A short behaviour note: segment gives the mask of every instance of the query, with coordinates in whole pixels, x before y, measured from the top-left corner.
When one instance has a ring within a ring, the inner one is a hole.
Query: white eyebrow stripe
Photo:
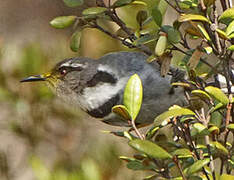
[[[75,68],[80,67],[84,68],[88,65],[84,64],[76,63],[66,62],[62,64],[61,63],[60,67],[71,67]]]

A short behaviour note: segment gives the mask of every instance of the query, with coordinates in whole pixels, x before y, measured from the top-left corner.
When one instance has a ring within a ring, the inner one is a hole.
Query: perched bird
[[[142,80],[143,90],[143,99],[140,112],[136,120],[136,124],[148,124],[152,123],[155,117],[168,109],[172,105],[176,104],[181,106],[184,102],[184,97],[183,90],[179,88],[172,90],[171,81],[174,76],[161,77],[159,65],[146,63],[147,56],[145,54],[138,52],[117,52],[115,53],[110,53],[97,60],[81,57],[66,59],[58,63],[50,72],[40,75],[31,76],[21,81],[22,82],[43,81],[47,81],[49,85],[59,97],[61,97],[70,104],[77,106],[94,118],[98,118],[111,125],[124,126],[128,126],[128,122],[127,122],[111,111],[114,105],[123,104],[123,95],[126,83],[132,74],[138,74]]]

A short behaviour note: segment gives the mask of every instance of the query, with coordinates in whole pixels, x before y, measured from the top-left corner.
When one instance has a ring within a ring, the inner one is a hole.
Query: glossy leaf
[[[63,0],[63,2],[64,2],[66,6],[70,7],[74,7],[82,5],[84,2],[84,0]]]
[[[162,24],[162,15],[160,11],[156,5],[152,10],[152,15],[153,19],[158,26],[160,27]]]
[[[171,159],[172,157],[169,153],[162,148],[156,144],[150,141],[146,140],[145,140],[136,139],[129,142],[129,145],[138,151],[144,153],[149,156],[153,158],[160,159]]]
[[[190,150],[183,148],[182,149],[178,149],[173,152],[172,155],[176,156],[175,155],[179,157],[177,158],[185,158],[192,157],[192,152],[191,154]]]
[[[234,129],[234,123],[232,123],[227,126],[228,129],[233,131]]]
[[[112,112],[116,113],[118,115],[124,119],[127,120],[131,120],[131,116],[130,116],[127,108],[123,105],[117,105],[113,107],[112,108]]]
[[[218,33],[219,37],[225,40],[228,40],[229,39],[227,34],[223,31],[219,29],[216,29],[217,33]]]
[[[167,37],[164,35],[160,35],[160,36],[157,42],[155,49],[155,54],[160,57],[161,56],[163,55],[167,45]]]
[[[90,7],[92,8],[88,8],[82,11],[82,15],[84,16],[88,16],[97,15],[104,13],[106,10],[107,12],[107,8],[103,7]]]
[[[195,115],[195,113],[189,109],[185,108],[174,108],[176,109],[172,109],[165,112],[161,114],[155,118],[154,123],[158,123],[156,124],[163,122],[163,121],[172,117],[175,117],[185,115]]]
[[[198,21],[209,22],[209,20],[205,17],[201,15],[193,14],[183,14],[185,15],[181,15],[178,20],[180,22],[194,21]]]
[[[167,33],[168,37],[168,41],[173,44],[179,43],[181,40],[180,32],[177,30],[173,28],[170,28]]]
[[[144,162],[143,162],[139,160],[134,160],[136,161],[132,161],[128,162],[127,167],[128,168],[134,170],[151,170],[155,168],[153,165],[145,165]]]
[[[227,48],[227,49],[233,51],[234,51],[234,45],[232,45]]]
[[[226,30],[226,33],[228,36],[234,32],[234,19],[228,26]]]
[[[234,8],[230,8],[226,10],[225,10],[219,18],[219,21],[225,24],[227,24],[231,23],[231,22],[234,18]]]
[[[72,51],[77,52],[80,48],[80,43],[82,32],[81,31],[77,31],[74,33],[73,34],[70,41],[70,47]]]
[[[215,107],[212,108],[211,113],[225,107],[225,105],[224,104],[220,102],[220,104],[219,102],[216,106],[215,104]]]
[[[225,105],[229,103],[229,100],[227,96],[218,88],[211,86],[209,86],[205,88],[206,93],[207,92],[212,96],[223,104]]]
[[[234,175],[224,174],[222,174],[219,179],[220,180],[234,180]]]
[[[160,128],[158,127],[154,127],[153,125],[153,127],[149,129],[149,130],[146,134],[146,139],[151,139],[156,133]]]
[[[222,144],[217,141],[210,142],[210,144],[214,146],[216,147],[214,148],[216,148],[221,152],[226,155],[228,155],[228,151]]]
[[[197,89],[199,90],[193,90],[191,93],[196,96],[200,97],[202,99],[207,100],[211,100],[211,98],[208,93],[204,92],[206,91],[201,90]]]
[[[50,25],[55,28],[60,29],[62,29],[70,26],[75,22],[76,18],[76,16],[61,16],[57,17],[51,21],[50,20]]]
[[[118,7],[124,6],[129,4],[134,0],[119,0],[115,1],[115,3],[113,5],[113,7],[117,8]]]
[[[202,124],[200,123],[196,123],[194,124],[193,125],[194,129],[196,129],[197,133],[200,135],[208,135],[209,133],[208,129]]]
[[[218,127],[216,126],[212,126],[207,130],[211,133],[219,134],[220,131]]]
[[[200,32],[206,40],[211,41],[211,40],[208,34],[204,28],[200,25],[198,24],[197,26]]]
[[[142,102],[143,94],[143,89],[140,77],[136,74],[132,75],[134,76],[131,76],[125,88],[124,95],[124,104],[128,110],[129,113],[132,119],[135,120],[140,110]]]
[[[208,158],[206,158],[202,160],[198,160],[187,169],[186,173],[187,175],[191,175],[199,171],[210,162],[210,159]]]

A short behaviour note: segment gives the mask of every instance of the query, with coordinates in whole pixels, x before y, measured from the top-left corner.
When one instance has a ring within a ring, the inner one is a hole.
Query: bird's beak
[[[42,81],[46,81],[47,78],[50,77],[51,74],[49,73],[44,73],[46,74],[38,75],[34,75],[26,78],[20,81],[21,82],[27,82]]]

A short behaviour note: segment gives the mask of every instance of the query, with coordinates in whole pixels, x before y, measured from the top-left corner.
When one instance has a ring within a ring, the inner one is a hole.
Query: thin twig
[[[176,155],[173,159],[174,162],[179,170],[181,177],[182,175],[183,180],[187,180],[187,179],[184,174],[182,170],[181,165]]]
[[[165,0],[169,6],[171,6],[176,12],[180,14],[184,12],[183,11],[179,9],[169,2],[169,0]]]
[[[144,140],[144,138],[137,128],[135,124],[135,122],[132,118],[131,123],[132,127],[134,130],[137,136],[142,140]]]

